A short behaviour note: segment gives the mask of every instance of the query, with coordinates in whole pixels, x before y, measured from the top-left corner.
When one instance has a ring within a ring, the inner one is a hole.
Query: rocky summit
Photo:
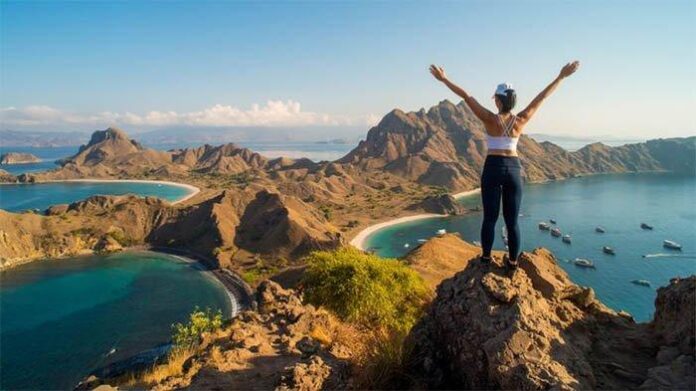
[[[670,285],[658,290],[655,320],[646,324],[636,324],[629,314],[611,310],[596,299],[593,290],[573,284],[549,251],[537,249],[530,253],[523,253],[520,268],[512,273],[499,264],[485,265],[472,258],[465,262],[465,268],[439,285],[437,295],[428,312],[411,332],[410,372],[417,379],[415,388],[460,389],[694,389],[695,370],[694,363],[694,309],[696,305],[696,277],[673,280]],[[456,239],[443,239],[452,242]]]

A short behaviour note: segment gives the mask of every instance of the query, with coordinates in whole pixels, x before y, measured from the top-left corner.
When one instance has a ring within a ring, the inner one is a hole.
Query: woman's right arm
[[[431,74],[439,81],[446,85],[449,89],[464,100],[472,111],[479,119],[485,123],[489,123],[495,120],[495,115],[483,106],[463,89],[448,79],[443,68],[431,64],[430,70]]]
[[[525,123],[529,121],[544,101],[557,87],[563,79],[573,74],[578,69],[580,65],[578,61],[574,61],[574,62],[566,64],[562,69],[557,77],[543,90],[534,98],[526,108],[516,116]]]

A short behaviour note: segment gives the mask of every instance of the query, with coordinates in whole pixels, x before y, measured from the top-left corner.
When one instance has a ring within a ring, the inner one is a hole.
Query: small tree
[[[189,317],[189,320],[187,324],[177,323],[172,326],[173,330],[173,339],[174,347],[180,349],[187,349],[195,347],[200,343],[202,334],[206,332],[212,332],[218,329],[222,326],[222,312],[219,310],[214,312],[209,308],[203,311],[196,307]]]

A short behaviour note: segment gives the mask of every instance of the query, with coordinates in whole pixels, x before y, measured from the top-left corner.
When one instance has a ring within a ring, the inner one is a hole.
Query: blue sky
[[[0,120],[4,129],[90,130],[116,124],[134,132],[171,126],[334,126],[347,125],[364,129],[395,107],[409,111],[431,106],[443,99],[459,100],[427,74],[427,66],[433,62],[444,66],[450,77],[491,108],[493,86],[505,80],[516,86],[521,107],[552,79],[565,62],[578,58],[583,66],[543,107],[528,128],[529,132],[584,136],[610,135],[618,137],[645,138],[696,134],[696,1],[559,1],[363,2],[37,2],[0,2],[0,32]]]

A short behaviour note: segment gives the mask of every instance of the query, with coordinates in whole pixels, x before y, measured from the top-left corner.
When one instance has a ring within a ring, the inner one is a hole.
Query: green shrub
[[[212,332],[219,329],[222,325],[222,311],[213,312],[209,307],[203,311],[196,307],[189,317],[189,320],[187,324],[177,323],[172,326],[173,330],[173,343],[175,349],[190,349],[197,346],[200,342],[201,336],[204,332]]]
[[[393,330],[409,330],[422,314],[425,305],[430,297],[430,291],[420,276],[399,260],[382,258],[350,248],[344,248],[334,251],[315,251],[306,258],[308,266],[304,276],[305,298],[309,303],[325,306],[344,320],[372,327],[383,327]]]

